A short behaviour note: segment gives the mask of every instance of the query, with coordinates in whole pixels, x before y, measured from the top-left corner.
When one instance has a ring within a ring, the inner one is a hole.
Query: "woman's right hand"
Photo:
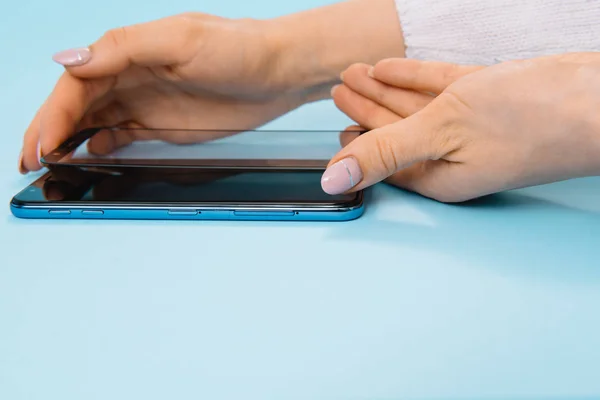
[[[266,21],[246,20],[233,20],[197,13],[181,15],[109,31],[91,47],[64,51],[54,56],[55,61],[65,66],[66,72],[62,75],[52,93],[40,110],[26,132],[20,167],[22,173],[41,169],[39,157],[56,147],[75,131],[92,126],[110,126],[121,125],[137,127],[191,129],[253,129],[313,99],[326,95],[327,91],[301,87],[294,87],[278,74],[277,41],[270,36]],[[115,134],[108,130],[90,140],[90,152],[105,153],[139,139],[146,139],[133,130],[128,134]],[[183,132],[177,136],[160,139],[178,143],[191,142],[204,139]]]
[[[498,64],[487,68],[403,59],[392,59],[379,62],[370,72],[371,79],[359,82],[349,76],[345,80],[349,87],[336,93],[336,102],[358,123],[368,114],[370,121],[386,120],[392,111],[405,118],[361,135],[345,134],[342,138],[344,149],[334,157],[322,180],[324,190],[332,195],[363,189],[384,179],[393,184],[443,202],[461,202],[503,191],[600,174],[600,120],[597,111],[600,106],[600,53],[564,54]],[[406,98],[406,91],[438,94],[435,98],[420,111],[415,102]],[[350,91],[352,86],[353,96],[342,99],[340,94]],[[369,109],[359,104],[370,104]]]

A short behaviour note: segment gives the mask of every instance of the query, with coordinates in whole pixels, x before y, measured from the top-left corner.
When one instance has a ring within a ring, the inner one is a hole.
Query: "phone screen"
[[[86,171],[75,168],[60,169],[44,176],[16,196],[15,201],[25,203],[64,202],[141,203],[237,203],[290,204],[336,204],[353,202],[357,198],[357,194],[347,194],[332,196],[323,192],[320,183],[322,171],[308,170],[302,171],[280,170],[234,170],[228,171],[170,168],[129,168],[124,173],[94,172]]]

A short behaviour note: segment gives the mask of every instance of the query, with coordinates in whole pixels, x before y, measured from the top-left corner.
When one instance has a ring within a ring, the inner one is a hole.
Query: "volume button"
[[[104,211],[102,210],[82,210],[81,213],[83,215],[88,215],[99,216],[104,215]]]
[[[69,210],[49,210],[48,213],[52,215],[70,215],[71,213],[71,211]]]
[[[199,212],[195,210],[190,210],[181,209],[177,210],[169,210],[168,213],[169,215],[174,216],[194,216],[199,214]]]
[[[233,215],[237,217],[293,217],[296,213],[293,211],[233,211]]]

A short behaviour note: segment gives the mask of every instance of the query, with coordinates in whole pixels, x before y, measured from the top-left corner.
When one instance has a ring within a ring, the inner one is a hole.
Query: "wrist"
[[[277,18],[265,22],[265,32],[272,57],[270,63],[272,84],[280,90],[290,92],[306,92],[309,101],[328,98],[331,87],[339,82],[339,74],[352,64],[358,62],[372,64],[384,58],[403,57],[405,53],[403,37],[395,6],[395,0],[352,0]]]

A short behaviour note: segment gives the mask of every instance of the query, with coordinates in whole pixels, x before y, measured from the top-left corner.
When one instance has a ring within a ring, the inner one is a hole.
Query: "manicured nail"
[[[370,67],[367,73],[369,77],[373,78],[374,80],[374,72],[375,68],[374,67]]]
[[[90,61],[91,57],[91,51],[87,48],[77,48],[75,49],[71,49],[59,52],[54,55],[53,59],[55,62],[64,66],[78,66],[83,65]]]
[[[363,178],[363,173],[356,159],[350,157],[342,160],[330,166],[323,175],[321,181],[322,188],[327,194],[334,195],[344,193],[357,185]]]
[[[28,173],[28,170],[24,167],[23,160],[24,155],[22,149],[19,156],[18,165],[18,169],[20,173],[24,175]]]
[[[337,90],[341,85],[336,85],[332,87],[331,92],[331,97],[334,97],[335,93]]]
[[[41,145],[38,141],[37,148],[37,155],[38,163],[41,167],[42,165],[41,160],[43,156],[41,146]]]

